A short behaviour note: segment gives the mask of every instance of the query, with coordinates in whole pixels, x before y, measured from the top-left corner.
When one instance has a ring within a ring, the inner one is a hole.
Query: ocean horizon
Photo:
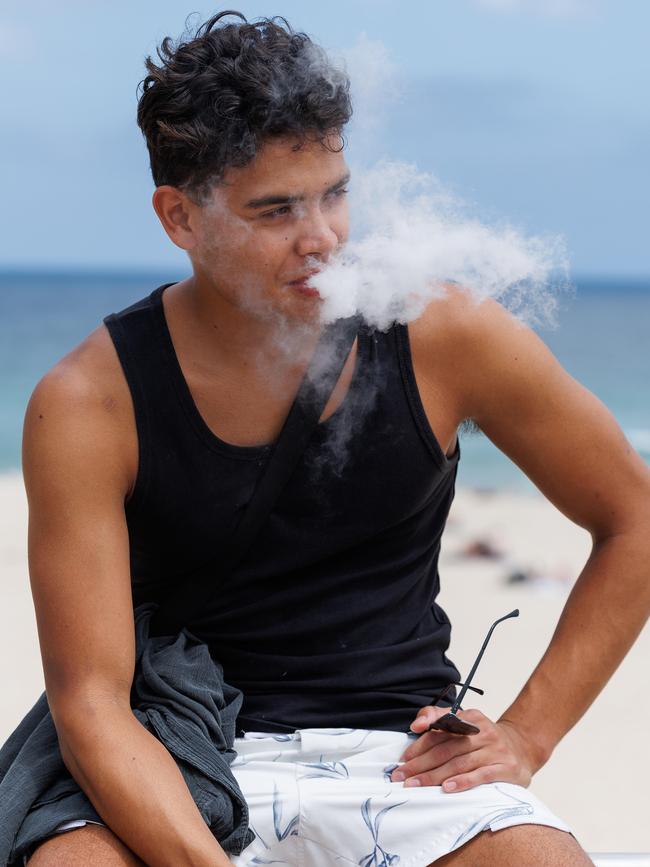
[[[0,473],[19,471],[23,416],[32,390],[43,374],[101,323],[103,316],[121,309],[150,293],[157,285],[185,278],[184,270],[159,272],[145,269],[59,270],[26,270],[15,268],[0,270]],[[650,277],[573,276],[574,292],[561,295],[556,327],[534,328],[570,374],[593,392],[609,407],[632,444],[650,465],[650,353],[647,348],[647,334],[650,323]],[[461,439],[458,485],[480,488],[526,491],[535,490],[525,475],[482,434],[464,434]]]

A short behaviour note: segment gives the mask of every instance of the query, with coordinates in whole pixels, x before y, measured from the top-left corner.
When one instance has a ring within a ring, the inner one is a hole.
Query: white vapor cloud
[[[488,225],[473,217],[464,203],[446,191],[435,178],[408,164],[384,161],[354,177],[354,214],[364,223],[361,238],[348,242],[310,282],[321,293],[323,322],[359,313],[369,325],[385,330],[395,321],[407,322],[417,318],[432,299],[444,291],[444,283],[455,282],[469,289],[477,300],[489,297],[497,299],[522,320],[531,324],[553,321],[557,289],[566,287],[568,280],[568,260],[563,238],[556,236],[527,236],[507,223]]]
[[[350,75],[356,124],[353,136],[365,138],[361,163],[353,171],[351,195],[354,235],[309,282],[319,291],[322,301],[321,313],[324,323],[357,313],[369,324],[384,331],[395,321],[408,322],[418,317],[433,298],[445,292],[444,283],[455,282],[471,290],[477,299],[488,297],[497,299],[529,324],[552,320],[557,286],[568,282],[568,263],[564,240],[555,236],[528,236],[503,221],[489,224],[479,221],[466,204],[452,194],[432,175],[419,171],[415,165],[383,159],[369,164],[371,133],[386,119],[390,104],[400,99],[399,72],[384,45],[363,34],[344,59],[345,68]],[[318,271],[320,262],[309,263]],[[322,62],[315,58],[319,71]]]

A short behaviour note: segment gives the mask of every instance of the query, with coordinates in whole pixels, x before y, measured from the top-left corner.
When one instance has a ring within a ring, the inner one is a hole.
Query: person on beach
[[[351,113],[348,82],[311,40],[279,18],[250,23],[238,13],[221,13],[177,44],[165,40],[157,63],[149,58],[138,109],[155,183],[154,208],[170,240],[188,253],[192,272],[105,321],[37,383],[25,416],[23,465],[29,504],[30,571],[48,699],[65,765],[100,817],[61,823],[24,857],[30,865],[243,865],[282,863],[307,867],[353,862],[364,865],[579,865],[592,863],[566,825],[528,790],[528,784],[608,681],[645,623],[650,602],[650,473],[603,404],[565,372],[539,338],[493,301],[475,302],[463,288],[451,286],[414,321],[379,333],[362,323],[308,445],[252,547],[219,587],[219,607],[189,624],[232,686],[243,692],[232,770],[248,804],[253,840],[239,853],[226,852],[213,834],[176,758],[133,714],[130,702],[136,662],[134,608],[179,585],[193,569],[226,549],[287,416],[321,334],[319,295],[308,279],[347,242],[349,217],[343,132]],[[593,547],[544,656],[512,705],[494,722],[475,708],[459,712],[480,733],[458,736],[428,729],[449,707],[433,706],[433,695],[461,677],[447,656],[451,623],[436,602],[440,540],[454,492],[460,425],[472,419],[565,515],[592,533]],[[566,780],[578,790],[592,781]]]

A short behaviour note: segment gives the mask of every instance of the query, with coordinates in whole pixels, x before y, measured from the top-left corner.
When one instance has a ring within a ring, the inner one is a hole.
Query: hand
[[[448,708],[426,706],[421,708],[411,726],[413,732],[423,734],[406,749],[399,761],[406,762],[393,772],[391,779],[396,782],[401,781],[397,775],[402,774],[406,785],[441,786],[445,792],[460,792],[481,784],[497,781],[511,782],[527,787],[537,768],[532,758],[532,745],[527,744],[523,736],[511,722],[504,720],[494,723],[477,709],[458,712],[459,717],[478,726],[481,732],[474,735],[454,735],[427,729],[430,724],[448,712]]]

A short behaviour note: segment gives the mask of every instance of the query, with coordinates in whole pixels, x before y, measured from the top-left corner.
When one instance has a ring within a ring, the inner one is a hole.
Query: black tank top
[[[449,459],[442,451],[428,424],[415,381],[406,326],[396,325],[384,333],[360,326],[355,369],[348,393],[336,411],[317,428],[297,467],[251,549],[219,590],[220,611],[188,625],[193,633],[208,643],[213,658],[223,666],[224,680],[244,692],[236,731],[290,732],[304,727],[343,727],[406,731],[419,708],[460,675],[446,655],[450,637],[450,620],[434,600],[439,592],[438,560],[441,536],[454,493],[459,445]],[[139,446],[139,466],[134,490],[125,507],[129,536],[134,605],[159,599],[168,587],[228,549],[229,541],[270,451],[270,445],[246,447],[229,444],[213,433],[200,415],[181,370],[166,321],[162,300],[165,285],[126,309],[104,319],[120,359],[133,400]]]

